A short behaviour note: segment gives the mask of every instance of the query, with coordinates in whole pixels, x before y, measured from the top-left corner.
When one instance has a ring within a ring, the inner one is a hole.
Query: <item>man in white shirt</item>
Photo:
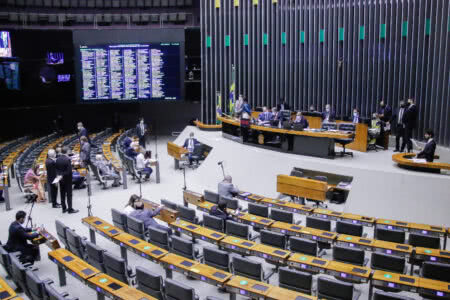
[[[140,151],[140,152],[136,157],[136,166],[137,170],[141,172],[145,176],[144,180],[148,181],[153,170],[149,167],[151,155],[150,151]]]
[[[194,138],[194,134],[192,131],[189,136],[190,137],[185,140],[183,147],[184,148],[188,150],[188,157],[189,163],[191,166],[193,161],[192,157],[196,146],[199,146],[200,144],[197,139]]]

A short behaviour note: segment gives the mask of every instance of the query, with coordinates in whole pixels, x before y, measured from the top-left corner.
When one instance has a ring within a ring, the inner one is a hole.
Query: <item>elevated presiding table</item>
[[[397,153],[392,155],[392,160],[396,163],[401,167],[406,169],[420,171],[436,173],[440,173],[442,169],[443,170],[450,170],[450,164],[441,162],[427,162],[422,159],[416,159],[416,153]],[[439,156],[435,156],[435,160],[439,158]]]

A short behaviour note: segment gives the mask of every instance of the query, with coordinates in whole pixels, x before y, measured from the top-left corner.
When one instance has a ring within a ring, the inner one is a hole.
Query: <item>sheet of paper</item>
[[[57,176],[52,183],[52,184],[56,184],[59,183],[59,182],[62,178],[62,176]]]
[[[416,163],[426,163],[427,162],[426,159],[422,159],[414,158],[411,160]]]

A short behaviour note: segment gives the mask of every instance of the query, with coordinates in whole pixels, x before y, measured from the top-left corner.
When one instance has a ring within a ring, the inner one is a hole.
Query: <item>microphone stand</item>
[[[86,179],[87,183],[87,187],[88,203],[87,207],[88,213],[88,217],[90,217],[93,215],[92,212],[92,208],[91,197],[90,197],[92,193],[91,190],[91,180],[90,173],[88,167],[89,166],[86,166],[87,174]]]
[[[223,164],[223,162],[219,163],[219,164],[221,167],[224,179],[225,179],[225,174]]]
[[[31,207],[29,213],[28,212],[27,222],[25,227],[28,227],[29,222],[31,226],[32,229],[33,227],[33,223],[31,215],[37,198],[35,197],[32,201]]]
[[[183,190],[186,190],[187,189],[186,182],[186,177],[185,170],[186,170],[184,166],[182,169],[183,170],[184,184]]]

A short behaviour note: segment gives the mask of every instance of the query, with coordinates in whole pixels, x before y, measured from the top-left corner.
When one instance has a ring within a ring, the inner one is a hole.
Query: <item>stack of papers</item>
[[[427,162],[426,159],[422,159],[414,158],[411,160],[416,163],[426,163]]]

